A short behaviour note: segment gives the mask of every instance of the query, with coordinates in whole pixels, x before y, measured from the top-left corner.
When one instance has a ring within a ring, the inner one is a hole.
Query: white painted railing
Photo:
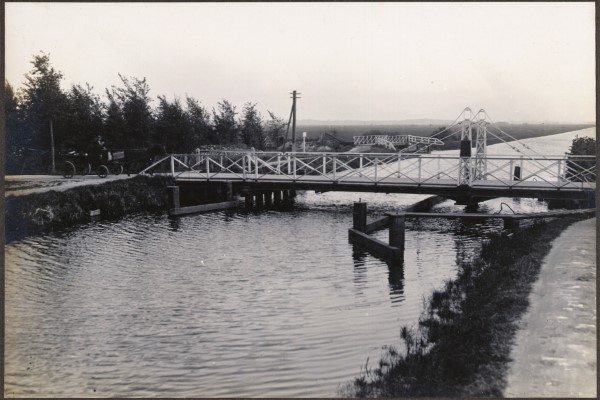
[[[366,145],[379,144],[383,141],[386,141],[395,145],[405,145],[418,143],[422,144],[431,145],[444,145],[443,141],[437,138],[415,136],[411,135],[365,135],[361,136],[353,136],[355,146],[356,145]]]
[[[346,183],[455,186],[464,185],[472,186],[541,187],[565,188],[590,187],[584,183],[596,182],[596,156],[553,156],[537,159],[515,156],[485,156],[485,172],[480,180],[475,178],[476,157],[462,159],[457,156],[411,154],[399,153],[294,153],[227,151],[208,151],[195,154],[174,154],[157,161],[140,173],[165,172],[181,178],[252,180],[283,180]],[[470,168],[471,173],[464,174],[464,168]],[[515,166],[520,170],[520,176],[515,174]]]

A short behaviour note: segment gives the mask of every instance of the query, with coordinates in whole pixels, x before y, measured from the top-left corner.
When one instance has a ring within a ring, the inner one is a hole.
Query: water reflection
[[[154,215],[135,215],[116,221],[89,224],[66,231],[12,242],[5,247],[5,394],[9,396],[86,397],[92,396],[273,397],[336,396],[338,385],[356,376],[367,358],[378,359],[384,345],[399,345],[399,327],[416,324],[425,298],[456,275],[459,263],[477,256],[484,236],[501,228],[501,221],[413,220],[407,223],[404,263],[398,268],[349,245],[346,232],[352,223],[351,205],[360,195],[330,192],[319,195],[307,192],[298,196],[298,206],[290,212],[235,213],[223,212],[172,218]],[[374,214],[401,209],[427,196],[360,193]],[[501,202],[508,202],[515,211],[544,211],[545,203],[530,200],[493,199],[480,204],[485,213],[498,211]],[[463,211],[450,200],[437,206],[434,211]],[[379,231],[374,236],[387,242],[388,231]]]
[[[392,304],[401,302],[404,298],[404,259],[394,260],[383,259],[373,255],[371,255],[358,245],[352,245],[352,257],[354,261],[354,281],[358,289],[362,289],[364,287],[361,287],[366,281],[367,272],[366,259],[370,256],[379,260],[386,264],[388,268],[388,279],[390,300]],[[363,294],[360,291],[358,293]]]

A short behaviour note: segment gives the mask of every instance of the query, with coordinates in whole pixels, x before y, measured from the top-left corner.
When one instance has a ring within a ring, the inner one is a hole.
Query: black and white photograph
[[[503,398],[597,398],[596,243],[596,4],[592,2],[38,2],[3,2],[3,182],[4,398]]]

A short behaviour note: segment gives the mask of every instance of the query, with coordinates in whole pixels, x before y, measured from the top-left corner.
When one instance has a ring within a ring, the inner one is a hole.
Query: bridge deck
[[[419,182],[409,178],[388,177],[375,182],[368,177],[360,176],[345,177],[338,180],[334,180],[324,175],[299,175],[295,178],[286,175],[270,174],[259,175],[258,179],[250,174],[245,178],[239,174],[231,173],[217,173],[209,175],[192,171],[188,171],[176,174],[176,181],[183,182],[230,181],[236,183],[249,185],[256,189],[274,189],[293,188],[301,190],[334,191],[367,191],[393,193],[422,193],[459,195],[463,193],[484,197],[515,196],[513,197],[586,198],[586,193],[595,191],[595,183],[582,182],[513,181],[511,186],[501,181],[485,180],[474,180],[470,188],[458,186],[456,180],[450,179],[432,179]]]

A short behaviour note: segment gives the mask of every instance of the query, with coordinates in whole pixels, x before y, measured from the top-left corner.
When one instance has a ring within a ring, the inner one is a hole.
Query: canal
[[[415,325],[430,293],[456,275],[461,263],[476,257],[485,234],[499,230],[502,222],[468,223],[452,220],[427,220],[408,223],[404,268],[394,268],[348,244],[347,230],[352,224],[351,205],[360,198],[368,203],[372,214],[401,209],[427,196],[306,192],[299,195],[293,212],[223,212],[170,219],[163,215],[134,215],[115,221],[93,223],[51,234],[27,238],[7,244],[5,251],[5,396],[167,396],[292,397],[337,396],[339,387],[379,360],[385,345],[400,346],[399,329],[405,325]],[[559,154],[567,151],[574,135],[596,137],[593,129],[525,140],[527,144],[542,153]],[[497,212],[504,201],[516,211],[544,211],[547,205],[534,199],[502,199],[481,203],[482,211]],[[454,211],[464,208],[447,201],[435,207],[436,211]],[[500,144],[489,147],[491,154],[512,154],[508,146]]]

